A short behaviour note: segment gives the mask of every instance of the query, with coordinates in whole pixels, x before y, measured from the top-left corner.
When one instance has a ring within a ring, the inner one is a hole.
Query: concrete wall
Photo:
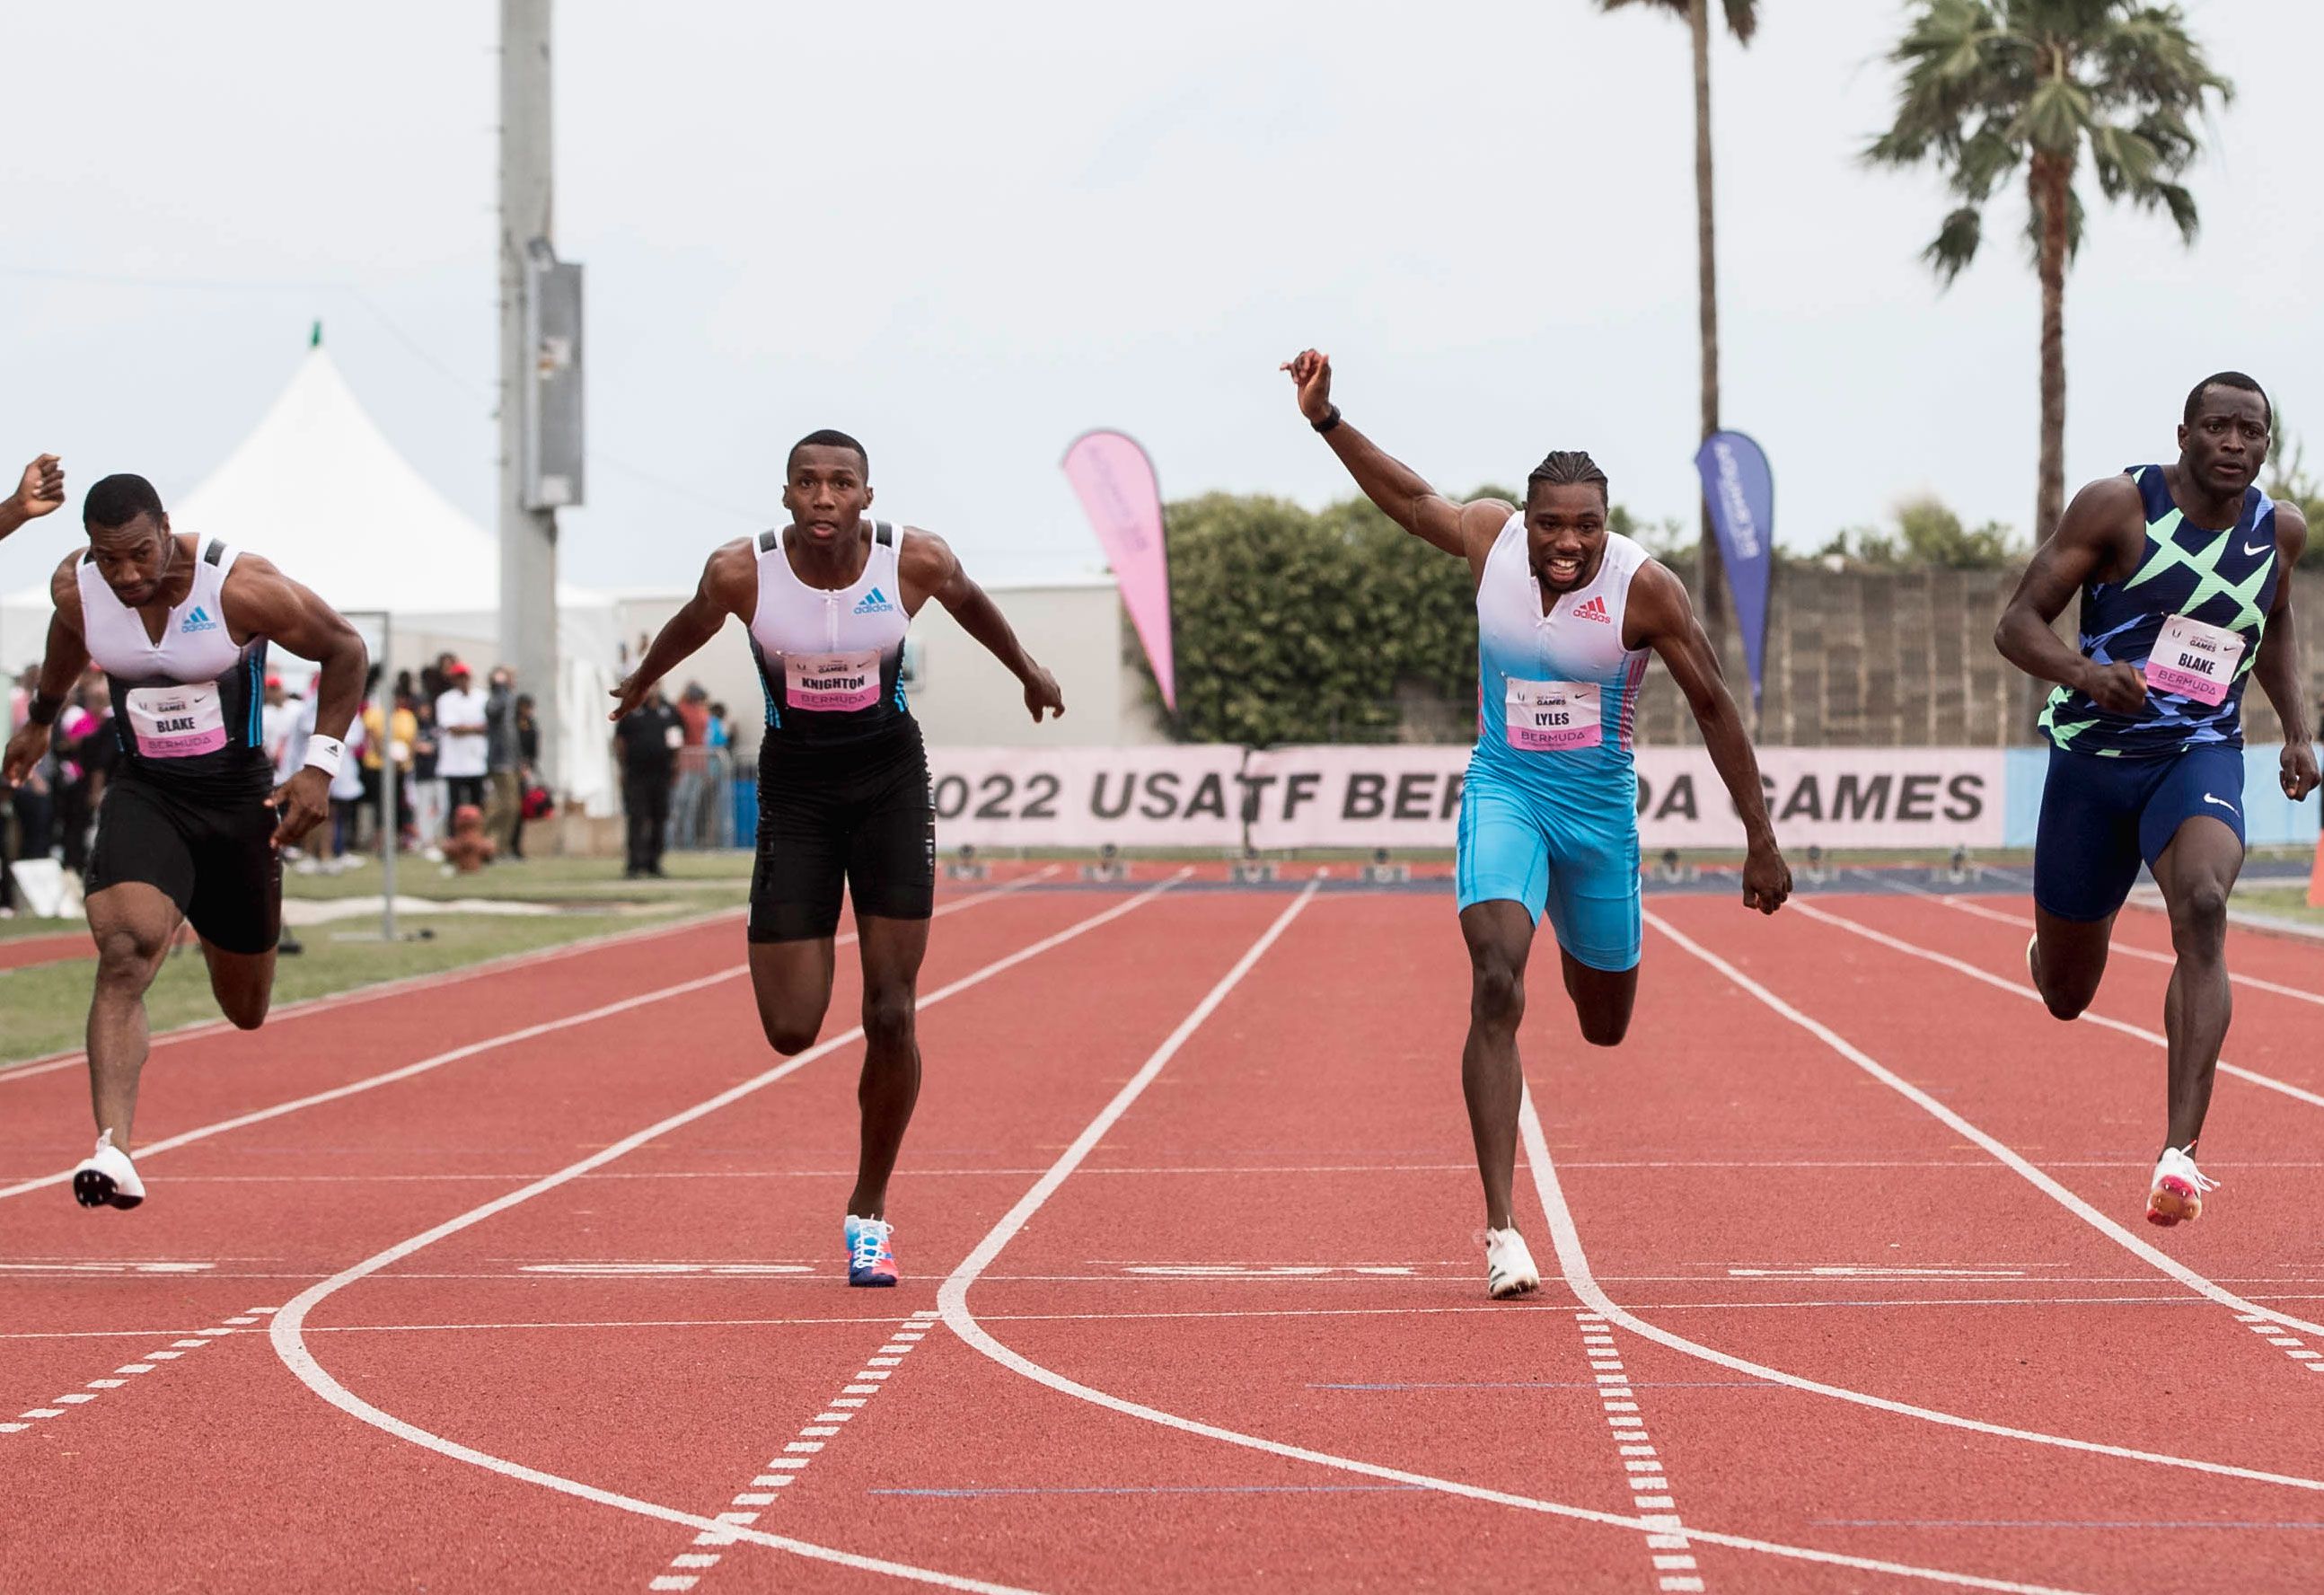
[[[1794,746],[2023,746],[2035,743],[2034,721],[2046,691],[2008,665],[1991,646],[1992,629],[2017,577],[2016,571],[1831,572],[1807,566],[1779,567],[1772,594],[1758,740]],[[1650,745],[1699,742],[1691,715],[1665,670],[1648,672],[1637,718],[1639,740]],[[2324,687],[2324,650],[2316,641],[2324,619],[2324,570],[2297,573],[2294,606],[2303,619],[2310,714]],[[2281,742],[2282,729],[2264,695],[2254,685],[2243,698],[2248,742]],[[1748,696],[1740,641],[1729,627],[1724,666],[1738,702]],[[2059,629],[2070,637],[2074,608],[2070,605]]]
[[[1141,677],[1134,665],[1136,642],[1110,578],[1097,577],[989,590],[1028,651],[1057,678],[1068,712],[1036,728],[1016,680],[938,604],[927,604],[915,618],[906,647],[907,694],[930,742],[942,745],[1120,745],[1167,740],[1157,715],[1147,706]],[[732,711],[739,750],[754,754],[764,722],[764,699],[742,625],[731,619],[720,634],[664,681],[673,699],[693,680]],[[642,643],[687,600],[687,593],[624,595],[617,603],[620,633],[633,662]]]

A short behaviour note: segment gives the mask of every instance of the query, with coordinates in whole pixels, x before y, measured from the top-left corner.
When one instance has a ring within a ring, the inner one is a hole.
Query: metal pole
[[[554,509],[527,509],[524,490],[526,385],[534,381],[537,353],[527,336],[528,249],[533,240],[552,241],[551,0],[502,0],[500,172],[500,492],[498,523],[501,546],[500,659],[512,666],[537,704],[542,770],[558,770],[560,693],[557,669],[557,525]]]
[[[398,773],[393,735],[392,674],[383,668],[382,678],[389,694],[382,705],[381,758],[382,767],[380,829],[383,841],[383,902],[381,934],[383,941],[392,945],[397,938],[395,910],[397,851],[400,835],[397,822]],[[381,655],[383,661],[392,660],[392,618],[383,613],[381,619]]]

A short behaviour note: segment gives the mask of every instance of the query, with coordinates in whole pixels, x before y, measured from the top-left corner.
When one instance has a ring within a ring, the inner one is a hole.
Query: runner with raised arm
[[[198,932],[219,1010],[238,1028],[256,1029],[270,1007],[281,922],[281,847],[296,842],[328,814],[328,789],[360,693],[367,657],[360,636],[318,597],[259,558],[218,540],[173,533],[158,496],[143,477],[114,475],[92,486],[83,508],[88,544],[57,568],[51,588],[54,605],[36,697],[5,753],[5,780],[13,788],[43,753],[66,694],[91,661],[106,675],[122,754],[99,806],[97,834],[86,875],[86,913],[99,954],[86,1041],[98,1143],[72,1181],[83,1206],[135,1207],[145,1193],[129,1156],[140,1074],[149,1048],[144,996],[183,921]],[[301,768],[278,786],[263,744],[263,689],[269,641],[319,664],[318,726]]]
[[[2031,977],[2054,1017],[2071,1020],[2089,1005],[2106,969],[2112,925],[2144,862],[2165,898],[2176,959],[2164,1006],[2168,1068],[2165,1142],[2151,1176],[2146,1218],[2162,1227],[2199,1218],[2213,1182],[2194,1162],[2233,1003],[2224,954],[2227,899],[2245,858],[2244,761],[2240,704],[2246,680],[2255,674],[2285,729],[2279,781],[2287,798],[2302,801],[2319,786],[2288,575],[2302,553],[2307,528],[2297,505],[2274,502],[2255,484],[2268,452],[2273,407],[2253,378],[2229,371],[2204,379],[2185,401],[2176,464],[2139,466],[2085,486],[2036,553],[1996,629],[1998,651],[2029,675],[2055,683],[2039,722],[2052,745],[2034,853],[2035,932],[2026,949]],[[2063,643],[2051,625],[2080,594],[2080,649]]]
[[[1742,902],[1773,914],[1793,887],[1766,808],[1755,752],[1681,581],[1631,539],[1609,530],[1607,478],[1585,453],[1553,451],[1530,473],[1524,508],[1497,500],[1452,502],[1348,424],[1332,401],[1329,358],[1309,349],[1287,364],[1301,411],[1372,502],[1406,530],[1469,563],[1476,582],[1480,683],[1479,738],[1464,781],[1457,846],[1458,905],[1472,968],[1471,1020],[1462,1056],[1462,1082],[1485,1196],[1488,1294],[1497,1299],[1536,1289],[1539,1275],[1515,1223],[1511,1185],[1524,1079],[1517,1048],[1526,970],[1537,923],[1545,913],[1559,945],[1563,983],[1587,1042],[1610,1047],[1624,1039],[1634,1007],[1642,941],[1641,874],[1632,739],[1636,699],[1649,658],[1659,655],[1683,691],[1747,832]]]
[[[615,687],[615,722],[636,710],[664,675],[709,641],[731,614],[745,624],[766,696],[767,724],[760,755],[757,855],[751,890],[749,965],[760,1018],[770,1045],[788,1056],[814,1044],[830,999],[844,890],[853,900],[863,980],[861,1155],[844,1226],[851,1286],[887,1286],[897,1283],[886,1189],[920,1087],[921,1064],[916,1039],[917,982],[934,907],[935,820],[925,747],[899,678],[908,620],[932,597],[1018,678],[1033,720],[1064,713],[1056,681],[1025,652],[1001,611],[937,536],[868,517],[873,496],[864,447],[845,434],[824,429],[803,438],[789,453],[783,502],[792,523],[722,546],[709,557],[696,595],[661,629],[635,671]]]

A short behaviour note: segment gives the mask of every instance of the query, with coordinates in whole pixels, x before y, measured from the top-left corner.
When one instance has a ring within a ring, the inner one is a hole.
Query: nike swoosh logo
[[[2206,803],[2214,804],[2227,809],[2231,813],[2238,812],[2235,806],[2207,793],[2203,799]]]
[[[2263,542],[2256,545],[2246,545],[2242,551],[2247,556],[2257,556],[2271,549],[2272,545]]]

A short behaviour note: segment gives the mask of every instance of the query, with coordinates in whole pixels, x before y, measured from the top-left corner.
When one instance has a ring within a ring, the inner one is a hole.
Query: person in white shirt
[[[488,731],[485,694],[474,688],[470,667],[456,659],[446,669],[453,686],[438,698],[436,707],[438,746],[437,775],[447,785],[448,807],[455,812],[463,803],[483,807],[488,763]]]

